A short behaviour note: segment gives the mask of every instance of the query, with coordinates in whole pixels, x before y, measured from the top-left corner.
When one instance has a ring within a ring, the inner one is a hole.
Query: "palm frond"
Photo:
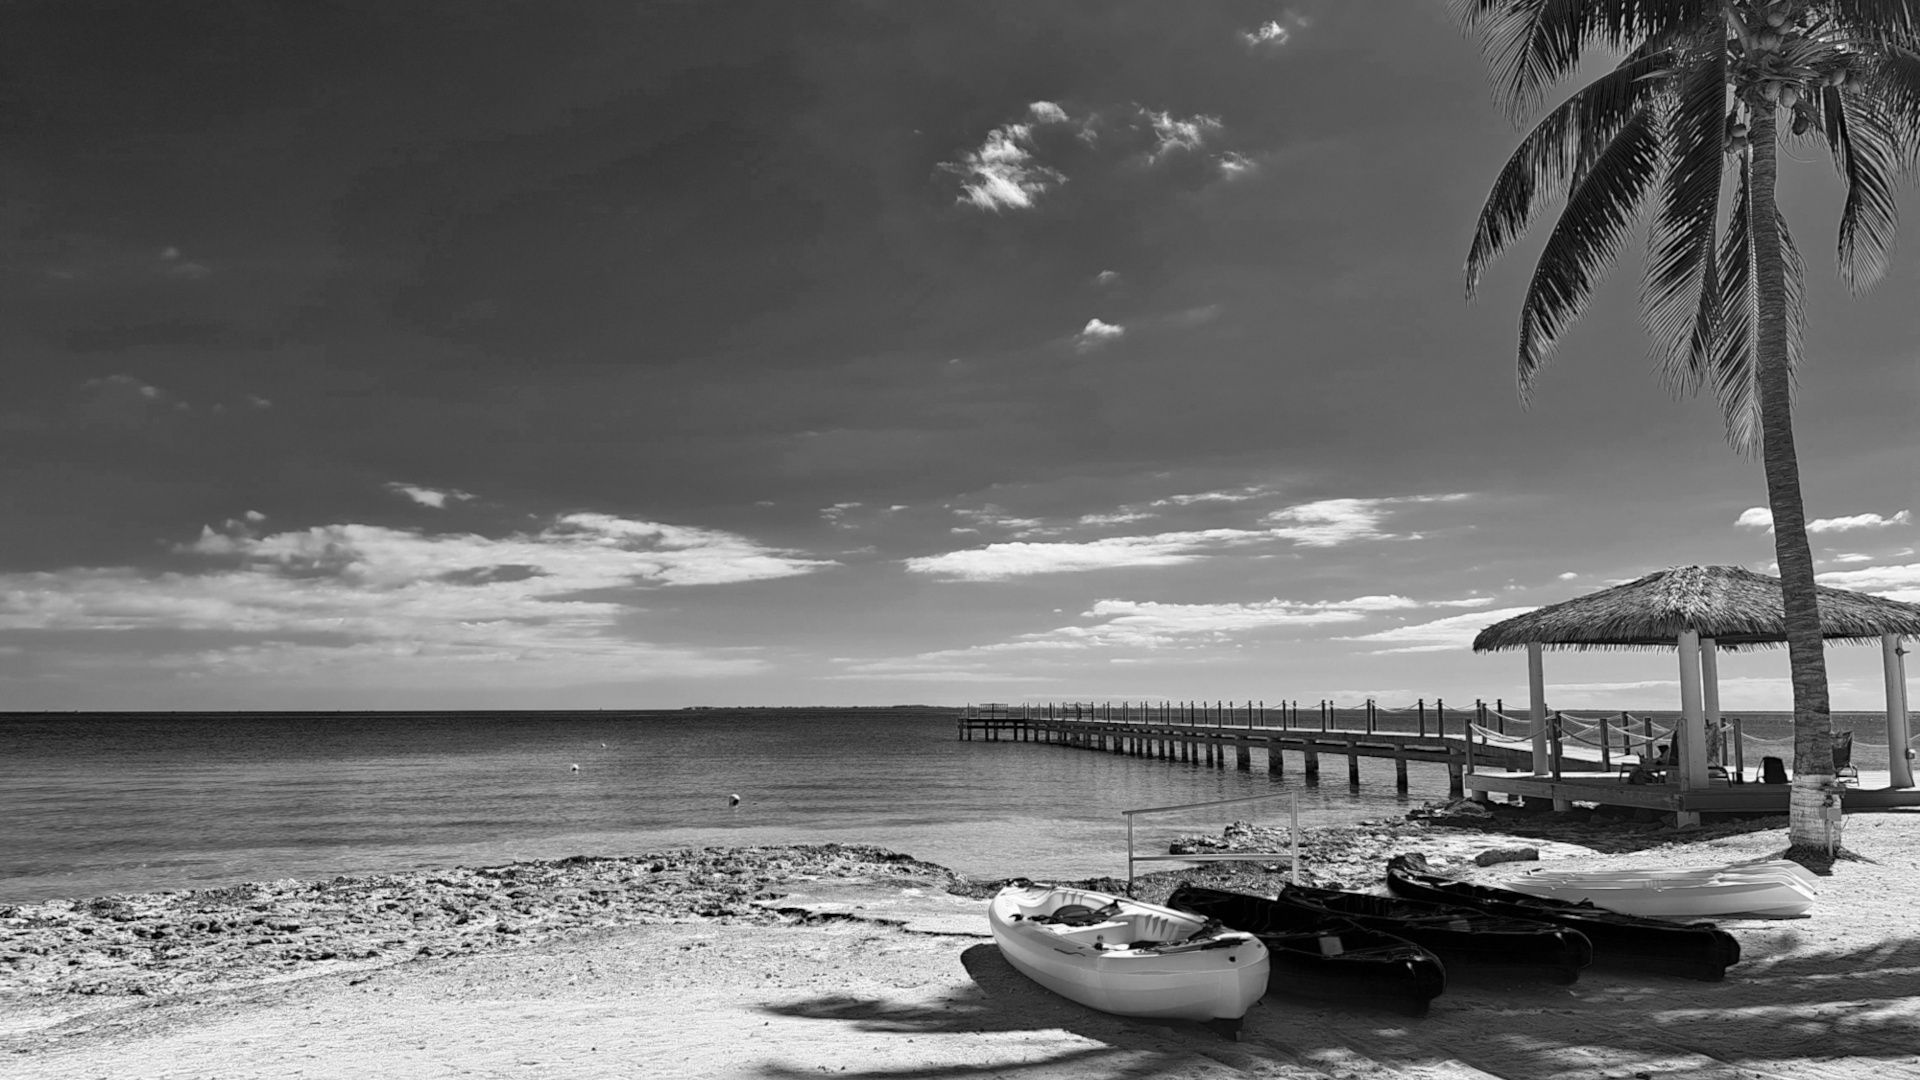
[[[1757,277],[1751,240],[1750,215],[1752,211],[1747,171],[1741,169],[1720,253],[1721,278],[1718,336],[1709,370],[1725,422],[1727,442],[1737,451],[1751,455],[1760,449],[1761,423],[1756,377],[1758,308]],[[1787,356],[1789,373],[1797,373],[1802,359],[1805,330],[1804,294],[1805,266],[1782,215],[1776,207],[1775,215],[1780,235],[1787,318]]]
[[[1665,77],[1657,77],[1673,59],[1665,52],[1627,58],[1619,67],[1588,85],[1542,119],[1517,148],[1496,179],[1478,221],[1466,263],[1466,295],[1471,299],[1487,266],[1526,230],[1543,205],[1565,193],[1579,174],[1586,171],[1629,121],[1659,93]]]
[[[1747,170],[1741,169],[1720,252],[1718,336],[1709,369],[1725,423],[1728,442],[1739,451],[1750,455],[1759,444],[1760,426],[1759,401],[1755,378],[1757,354],[1755,332],[1758,301],[1750,235],[1750,203]]]
[[[1844,26],[1878,30],[1890,35],[1908,35],[1920,33],[1920,4],[1912,0],[1827,0],[1826,8],[1828,13]]]
[[[1718,311],[1717,222],[1724,168],[1728,94],[1725,50],[1704,52],[1677,81],[1674,102],[1665,117],[1663,140],[1669,158],[1662,187],[1662,202],[1650,232],[1648,269],[1642,295],[1645,322],[1663,379],[1675,392],[1694,393],[1704,384],[1716,334]]]
[[[1518,358],[1519,384],[1523,401],[1530,398],[1532,381],[1566,327],[1584,310],[1596,285],[1617,258],[1622,242],[1659,170],[1661,162],[1660,131],[1650,109],[1639,109],[1574,185],[1565,208],[1545,246],[1522,304]]]
[[[1839,228],[1838,259],[1841,276],[1856,294],[1871,287],[1888,269],[1897,233],[1898,209],[1895,185],[1904,170],[1899,159],[1900,146],[1888,114],[1878,98],[1869,93],[1847,93],[1829,86],[1822,96],[1822,111],[1836,165],[1848,183]]]
[[[1920,153],[1920,52],[1911,46],[1884,45],[1871,50],[1857,60],[1867,84],[1866,90],[1880,102],[1903,150],[1902,163],[1905,168],[1915,167],[1915,154]]]
[[[1719,4],[1713,0],[1453,0],[1454,17],[1468,30],[1479,33],[1496,89],[1496,96],[1512,117],[1523,115],[1537,105],[1548,88],[1579,68],[1585,48],[1596,45],[1622,50],[1662,39],[1671,34],[1719,23]]]

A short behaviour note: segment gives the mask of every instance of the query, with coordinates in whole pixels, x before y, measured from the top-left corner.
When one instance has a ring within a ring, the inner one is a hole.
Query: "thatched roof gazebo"
[[[1776,647],[1786,643],[1780,579],[1735,566],[1685,566],[1654,573],[1621,585],[1534,610],[1487,627],[1476,636],[1472,646],[1476,653],[1516,648],[1537,642],[1548,647],[1581,649],[1661,649],[1673,647],[1679,635],[1690,628],[1725,650]],[[1817,586],[1823,638],[1853,643],[1877,642],[1885,635],[1920,636],[1920,606],[1831,587]]]
[[[1544,697],[1541,657],[1542,649],[1679,649],[1682,710],[1689,719],[1682,744],[1682,787],[1706,786],[1703,719],[1718,722],[1717,649],[1743,650],[1784,645],[1786,632],[1779,579],[1734,566],[1682,566],[1651,574],[1628,583],[1544,607],[1484,628],[1472,643],[1475,652],[1528,649],[1535,738],[1535,773],[1545,772]],[[1823,637],[1832,641],[1882,644],[1886,679],[1889,746],[1905,748],[1908,742],[1902,638],[1920,635],[1920,606],[1821,585],[1818,591]],[[1891,781],[1895,787],[1913,786],[1910,764],[1903,754],[1893,753],[1890,762]]]

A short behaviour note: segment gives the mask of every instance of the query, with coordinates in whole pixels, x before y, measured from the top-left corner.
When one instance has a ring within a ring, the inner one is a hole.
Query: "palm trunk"
[[[1757,301],[1755,378],[1762,425],[1762,452],[1783,600],[1794,709],[1794,767],[1790,809],[1789,842],[1794,848],[1824,850],[1828,843],[1827,823],[1820,813],[1833,778],[1829,696],[1813,563],[1806,528],[1791,421],[1791,375],[1788,364],[1785,262],[1775,203],[1777,148],[1774,106],[1761,100],[1752,111],[1749,234],[1752,243]]]

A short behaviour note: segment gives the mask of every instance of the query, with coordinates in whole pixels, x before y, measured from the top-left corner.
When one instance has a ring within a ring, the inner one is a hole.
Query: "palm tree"
[[[1498,176],[1479,220],[1466,263],[1469,298],[1486,267],[1523,231],[1544,202],[1565,199],[1521,304],[1518,365],[1522,402],[1563,331],[1580,315],[1631,227],[1652,204],[1648,264],[1642,295],[1645,321],[1664,379],[1679,393],[1714,388],[1733,447],[1763,460],[1783,592],[1796,738],[1789,841],[1807,849],[1824,842],[1819,807],[1833,772],[1828,690],[1814,579],[1791,423],[1792,385],[1803,337],[1802,263],[1775,201],[1778,144],[1790,139],[1827,146],[1846,186],[1838,244],[1839,274],[1857,294],[1885,272],[1896,231],[1895,183],[1913,168],[1920,141],[1920,0],[1454,0],[1457,18],[1484,42],[1498,97],[1515,117],[1533,109],[1552,86],[1576,72],[1590,49],[1621,57],[1613,69],[1579,90],[1535,125]]]

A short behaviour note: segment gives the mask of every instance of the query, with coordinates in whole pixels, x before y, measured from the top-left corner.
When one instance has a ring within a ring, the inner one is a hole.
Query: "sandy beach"
[[[279,882],[222,890],[0,907],[0,1074],[22,1077],[684,1076],[689,1077],[1284,1077],[1383,1078],[1920,1077],[1920,941],[1912,930],[1913,897],[1920,892],[1920,813],[1879,813],[1848,819],[1845,857],[1822,867],[1821,903],[1804,919],[1726,921],[1744,956],[1719,984],[1591,968],[1572,986],[1453,980],[1426,1019],[1315,1007],[1272,994],[1250,1013],[1239,1043],[1195,1025],[1134,1021],[1091,1011],[1044,991],[1008,966],[989,938],[980,895],[993,886],[881,849],[831,846],[700,850],[319,882]],[[1419,851],[1459,875],[1498,882],[1535,863],[1474,866],[1476,852],[1528,844],[1554,865],[1694,865],[1776,855],[1785,848],[1783,820],[1689,830],[1584,827],[1500,816],[1472,828],[1412,822],[1314,834],[1304,858],[1316,881],[1373,884],[1382,851]],[[1255,864],[1229,883],[1253,891],[1280,875]],[[1142,881],[1141,895],[1161,894],[1187,873]]]

